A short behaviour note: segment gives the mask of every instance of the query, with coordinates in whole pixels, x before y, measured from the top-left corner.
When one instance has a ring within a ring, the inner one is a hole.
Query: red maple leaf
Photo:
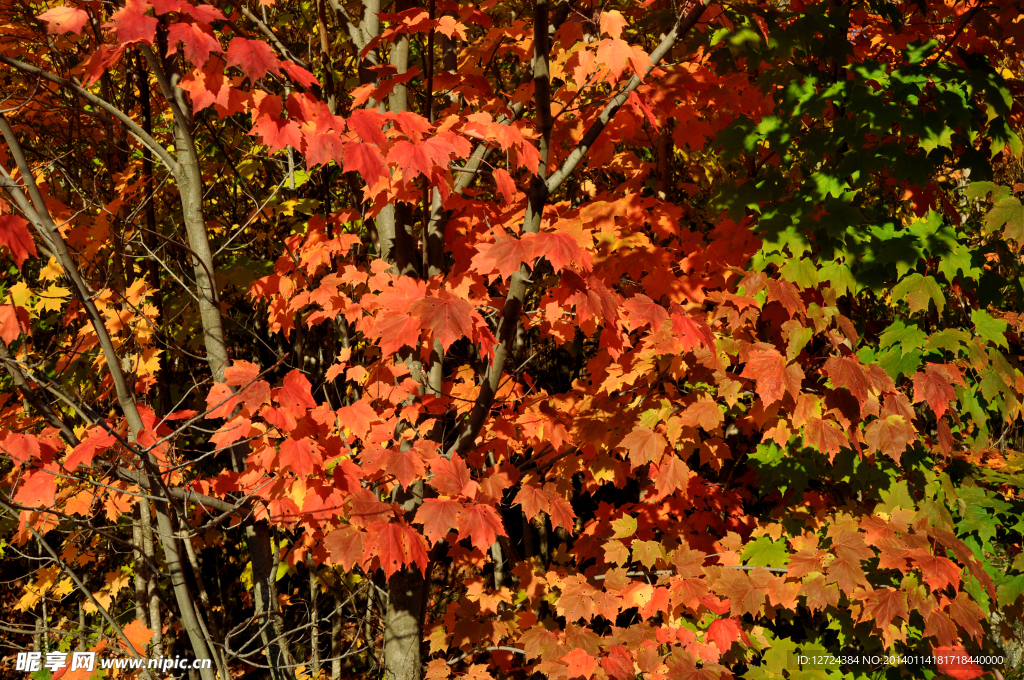
[[[378,419],[378,414],[366,401],[360,400],[351,405],[338,409],[337,414],[338,422],[344,427],[351,431],[356,437],[361,439],[369,433],[371,424]]]
[[[62,5],[50,9],[36,17],[47,22],[47,32],[50,34],[71,32],[79,35],[83,27],[89,20],[88,14],[84,10]]]
[[[10,305],[0,305],[0,337],[8,346],[17,339],[21,333],[28,333],[29,327],[29,316],[27,310],[21,307],[17,307]]]
[[[431,470],[435,476],[429,482],[438,492],[450,496],[455,496],[466,493],[472,481],[470,472],[463,459],[457,454],[453,454],[451,459],[437,458],[431,464]]]
[[[876,418],[865,428],[864,439],[870,449],[880,451],[887,455],[899,464],[903,453],[913,439],[914,429],[902,416],[894,414],[884,418]]]
[[[122,631],[126,640],[118,640],[121,646],[140,655],[144,654],[154,635],[154,631],[149,628],[140,620],[135,620],[122,627]]]
[[[829,456],[830,462],[834,460],[835,456],[840,452],[843,446],[849,446],[849,441],[846,434],[834,420],[825,420],[821,418],[813,417],[806,422],[803,428],[803,433],[806,444]]]
[[[289,467],[298,476],[305,477],[315,470],[323,467],[323,456],[319,446],[310,437],[304,437],[298,440],[290,438],[285,440],[280,446],[279,458],[282,468]]]
[[[871,384],[868,376],[865,372],[863,366],[854,354],[840,357],[835,356],[828,358],[823,367],[824,373],[828,376],[834,387],[847,389],[857,400],[862,408],[867,400]]]
[[[679,417],[682,424],[691,427],[699,427],[709,432],[714,430],[720,426],[724,419],[722,412],[716,401],[705,395],[682,411]]]
[[[644,426],[637,426],[619,442],[619,446],[627,449],[631,467],[636,468],[647,463],[657,463],[661,458],[668,444],[663,436]]]
[[[948,605],[948,611],[952,620],[961,626],[966,633],[979,642],[985,633],[980,623],[987,618],[983,611],[970,597],[965,591],[961,591]]]
[[[211,52],[223,52],[223,49],[208,25],[192,23],[175,23],[170,26],[168,32],[168,56],[175,54],[179,42],[183,44],[185,57],[198,67],[202,67],[208,60]]]
[[[320,85],[318,79],[309,71],[288,60],[280,61],[280,65],[293,82],[306,88]]]
[[[90,466],[95,456],[115,445],[117,439],[104,428],[94,428],[87,437],[76,446],[64,461],[64,468],[69,471],[73,471],[80,465]],[[10,437],[4,443],[4,448],[7,448]]]
[[[405,140],[397,140],[387,155],[388,163],[403,169],[403,175],[407,175],[410,180],[419,175],[430,177],[435,161],[430,149],[424,144],[418,144]]]
[[[599,62],[603,63],[609,68],[612,79],[618,80],[625,69],[627,64],[633,55],[631,47],[626,41],[620,39],[611,38],[600,40],[597,49],[597,58]]]
[[[40,454],[39,440],[35,435],[15,433],[11,432],[0,444],[0,450],[16,462],[23,465],[30,463],[34,459],[39,458]]]
[[[229,42],[227,53],[227,67],[238,66],[253,83],[265,76],[268,71],[280,76],[279,62],[270,46],[262,41],[236,37]]]
[[[853,555],[841,553],[838,557],[829,564],[826,569],[827,577],[826,583],[836,583],[842,590],[848,594],[852,593],[858,586],[870,587],[862,568],[860,560]]]
[[[38,255],[34,241],[28,229],[28,222],[20,217],[11,214],[7,215],[0,215],[0,245],[5,246],[9,251],[20,270],[28,256],[38,257]]]
[[[217,383],[211,389],[207,396],[206,401],[208,412],[205,417],[209,419],[220,418],[228,418],[238,404],[238,399],[231,387],[224,383]]]
[[[408,111],[400,111],[398,112],[390,112],[385,115],[394,122],[399,131],[406,135],[415,143],[419,144],[424,135],[429,132],[432,128],[431,124],[422,116],[416,113]]]
[[[568,665],[567,678],[581,677],[589,679],[598,665],[599,661],[582,648],[578,648],[562,656],[560,660]]]
[[[35,468],[23,477],[14,496],[14,502],[33,508],[52,508],[54,505],[56,489],[56,464],[52,463],[42,468]]]
[[[885,632],[894,618],[908,619],[908,602],[906,593],[891,587],[877,588],[863,597],[864,609],[860,621],[872,621]]]
[[[202,22],[211,23],[216,20],[225,20],[226,18],[221,10],[211,5],[206,4],[196,5],[186,2],[181,5],[181,11],[195,19]],[[161,12],[157,11],[158,15]]]
[[[498,190],[507,204],[512,204],[518,191],[514,181],[506,170],[499,168],[492,172]]]
[[[232,386],[241,386],[255,381],[261,371],[258,366],[251,362],[241,360],[233,362],[231,366],[225,368],[224,375],[225,383]]]
[[[571,533],[574,527],[574,521],[576,516],[571,506],[567,500],[560,495],[548,493],[550,502],[549,513],[553,528],[561,526],[565,528]]]
[[[301,131],[296,121],[269,115],[256,115],[253,128],[249,131],[250,135],[259,136],[272,152],[281,151],[288,147],[299,148],[303,139]]]
[[[607,34],[611,39],[620,39],[623,29],[627,25],[627,21],[623,15],[617,10],[601,11],[599,23],[601,33]]]
[[[649,325],[652,330],[658,330],[669,317],[669,312],[661,305],[656,303],[647,296],[642,294],[637,294],[623,303],[622,307],[627,315],[627,326],[630,331]]]
[[[645,119],[656,131],[659,127],[657,119],[651,107],[644,98],[643,98],[634,90],[629,93],[628,101],[636,115],[641,121]]]
[[[430,543],[434,543],[445,538],[451,530],[457,526],[459,516],[463,505],[457,501],[446,499],[429,498],[425,499],[416,514],[416,522],[422,524],[424,528],[424,534]]]
[[[924,636],[934,636],[939,645],[944,646],[950,646],[958,640],[958,632],[957,628],[946,613],[937,609],[932,609],[924,616],[926,625],[924,632]]]
[[[962,645],[937,646],[934,651],[937,669],[947,676],[956,680],[972,680],[986,674],[985,670],[974,661]]]
[[[741,570],[725,568],[715,587],[716,591],[722,596],[730,599],[732,616],[739,616],[749,613],[755,615],[763,608],[768,591],[768,585],[771,573],[764,569],[760,569],[748,572]]]
[[[266,381],[258,379],[260,368],[253,363],[244,361],[236,361],[229,367],[224,372],[225,384],[239,388],[237,393],[238,401],[244,404],[249,411],[255,413],[258,407],[270,401],[270,386]]]
[[[349,520],[353,525],[365,527],[376,522],[386,521],[395,514],[391,505],[381,502],[371,490],[361,487],[353,492],[348,500],[351,510],[348,516]]]
[[[541,232],[535,235],[535,250],[536,256],[541,256],[548,260],[556,272],[560,272],[574,262],[581,272],[590,272],[592,267],[591,257],[589,253],[581,247],[573,237],[566,233],[554,232]]]
[[[391,313],[385,313],[378,317],[368,335],[373,338],[379,338],[379,346],[383,355],[388,356],[392,355],[404,346],[414,347],[418,346],[422,325],[421,320],[403,312],[395,312]]]
[[[438,340],[445,351],[460,337],[475,338],[474,316],[476,312],[468,301],[453,297],[442,291],[439,297],[424,297],[414,302],[411,307],[411,312],[422,321],[424,327],[430,330],[434,338]]]
[[[601,666],[609,676],[615,680],[629,680],[635,676],[634,669],[633,660],[627,648],[622,645],[616,645],[608,649],[608,654],[601,659]]]
[[[674,305],[671,316],[673,324],[672,328],[674,333],[681,339],[684,349],[691,350],[701,345],[710,350],[715,350],[715,337],[711,330],[703,319],[696,319],[684,312],[678,305]]]
[[[387,175],[384,157],[378,147],[372,144],[349,142],[344,145],[344,172],[357,172],[368,186],[373,186],[382,177]]]
[[[957,564],[945,557],[934,555],[923,549],[916,549],[910,551],[908,556],[914,561],[921,570],[923,580],[930,586],[933,591],[944,590],[947,586],[952,585],[954,589],[958,588],[961,582],[961,569]]]
[[[316,403],[311,394],[311,384],[299,369],[294,369],[285,376],[282,386],[277,392],[275,399],[280,406],[296,418],[303,416],[307,409],[316,408]]]
[[[582,575],[574,575],[563,579],[560,589],[560,593],[555,605],[557,613],[572,622],[582,619],[589,621],[593,618],[594,614],[595,597],[597,593],[596,589],[588,583]]]
[[[660,499],[688,486],[690,470],[686,464],[675,455],[670,454],[663,457],[661,464],[657,466],[657,471],[652,473],[654,478],[656,491]]]
[[[349,129],[355,133],[357,138],[368,144],[383,148],[388,143],[382,128],[387,122],[387,117],[374,109],[357,109],[351,113],[346,122]]]
[[[415,479],[420,478],[425,474],[426,470],[423,460],[422,452],[417,448],[413,447],[403,451],[392,449],[387,455],[385,471],[393,475],[403,487],[407,487]]]
[[[365,532],[351,525],[343,525],[329,532],[324,537],[324,544],[330,552],[335,563],[341,565],[347,572],[362,563],[365,551],[364,544]]]
[[[123,8],[111,15],[111,21],[104,24],[104,28],[113,28],[117,34],[118,42],[122,46],[135,42],[143,42],[150,45],[154,42],[158,20],[145,14],[150,6],[138,0],[127,0]]]
[[[472,262],[475,270],[484,275],[488,275],[496,271],[501,277],[506,278],[518,271],[524,262],[531,267],[536,256],[535,236],[531,234],[526,234],[519,238],[514,237],[503,234],[497,234],[493,244],[485,244],[477,247],[478,253],[473,257]]]
[[[706,640],[715,644],[721,654],[728,652],[733,644],[741,639],[741,636],[746,636],[739,618],[719,618],[712,622],[705,635]]]
[[[469,538],[473,546],[485,553],[495,541],[497,535],[505,536],[506,534],[500,517],[493,507],[479,503],[467,503],[458,517],[457,529],[461,538]]]
[[[235,442],[248,436],[250,432],[252,424],[251,420],[239,414],[238,416],[227,422],[215,433],[210,436],[210,442],[214,444],[218,449],[223,450]]]
[[[745,367],[740,377],[755,379],[756,391],[765,407],[781,399],[786,390],[785,371],[786,365],[785,358],[775,347],[761,343],[750,349]]]
[[[791,317],[796,312],[806,313],[806,308],[795,285],[786,280],[769,280],[767,283],[767,300],[773,302],[777,302],[782,305]]]
[[[368,540],[365,548],[367,556],[378,558],[387,578],[404,566],[417,565],[424,574],[428,563],[425,540],[423,536],[408,525],[390,522],[379,522],[367,527]]]
[[[512,504],[520,504],[527,519],[531,519],[541,512],[548,512],[550,505],[547,493],[540,489],[530,484],[523,484],[514,499]]]
[[[311,134],[307,132],[305,137],[306,159],[307,163],[314,166],[323,165],[333,160],[339,166],[343,164],[344,143],[341,136],[334,132],[327,132],[317,131]]]
[[[949,408],[949,403],[957,397],[952,383],[964,385],[963,378],[955,368],[951,372],[946,366],[928,362],[924,372],[919,372],[913,376],[914,394],[914,404],[925,400],[935,414],[937,419],[941,419],[943,415]]]

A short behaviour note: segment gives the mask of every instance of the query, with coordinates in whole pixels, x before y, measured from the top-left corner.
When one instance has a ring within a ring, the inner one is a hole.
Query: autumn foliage
[[[508,679],[1007,677],[1020,667],[1024,585],[1024,447],[1022,126],[1024,2],[874,0],[526,2],[299,0],[198,4],[178,0],[64,0],[65,5],[0,0],[0,362],[0,607],[6,669],[18,651],[90,650],[136,657],[175,655],[214,660],[194,677]],[[848,663],[800,668],[799,654],[931,658],[894,666]],[[934,662],[936,650],[1007,659],[1001,664]],[[39,678],[89,678],[88,671],[40,671]]]

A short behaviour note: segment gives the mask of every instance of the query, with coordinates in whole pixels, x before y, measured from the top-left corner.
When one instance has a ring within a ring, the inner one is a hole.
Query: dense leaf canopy
[[[0,0],[0,478],[1,618],[9,664],[24,650],[211,659],[193,677],[489,679],[968,678],[1020,668],[1024,610],[1024,438],[1022,153],[1024,5],[1020,0],[521,1],[233,0],[65,0],[63,5]],[[90,671],[43,667],[34,678],[90,678]],[[827,653],[839,661],[799,663]]]

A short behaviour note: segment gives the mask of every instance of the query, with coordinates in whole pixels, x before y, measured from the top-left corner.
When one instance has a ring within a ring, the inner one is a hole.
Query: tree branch
[[[637,89],[642,82],[642,78],[634,74],[624,89],[611,99],[577,145],[565,160],[560,168],[547,179],[547,188],[550,193],[554,192],[574,170],[585,157],[590,149],[621,107],[627,100],[630,93]],[[681,15],[670,31],[650,55],[652,63],[645,71],[644,78],[652,72],[678,40],[688,32],[699,20],[707,8],[707,0],[701,0],[688,12]]]
[[[0,63],[4,63],[23,72],[40,77],[72,90],[78,95],[111,114],[123,124],[131,134],[158,156],[172,174],[176,175],[178,171],[178,163],[167,151],[164,147],[155,140],[128,116],[112,105],[81,86],[54,74],[44,71],[37,67],[0,54]]]

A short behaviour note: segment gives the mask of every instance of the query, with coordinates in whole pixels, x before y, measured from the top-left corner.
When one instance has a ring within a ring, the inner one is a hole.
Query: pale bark
[[[0,130],[17,165],[29,198],[22,194],[20,186],[0,166],[0,183],[43,240],[50,245],[73,288],[95,332],[111,376],[116,396],[134,442],[142,431],[144,426],[132,392],[121,369],[120,359],[114,348],[103,319],[92,300],[88,287],[80,275],[78,268],[54,222],[39,190],[17,139],[6,118],[0,113]],[[169,497],[166,510],[158,508],[157,514],[160,537],[182,621],[197,658],[211,658],[206,638],[198,621],[193,599],[185,581],[169,516]],[[159,468],[154,455],[150,452],[145,460],[155,487],[163,491],[158,475],[152,473]],[[202,669],[203,680],[214,680],[213,669]]]
[[[421,646],[422,642],[422,623],[424,599],[424,578],[414,569],[403,569],[392,575],[388,582],[388,601],[386,606],[384,638],[385,674],[386,680],[419,680],[422,676]]]

